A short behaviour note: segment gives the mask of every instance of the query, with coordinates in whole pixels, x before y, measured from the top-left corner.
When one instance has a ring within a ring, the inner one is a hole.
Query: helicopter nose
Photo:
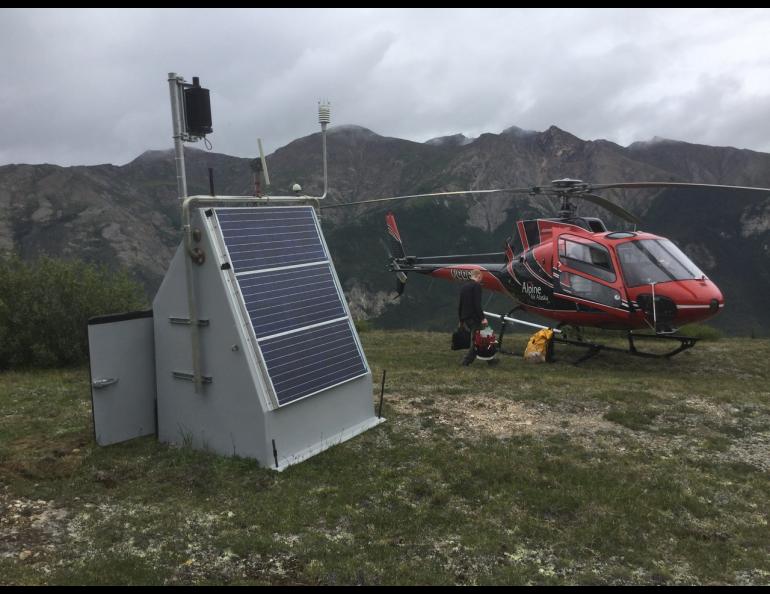
[[[677,307],[677,324],[682,324],[703,321],[712,317],[718,313],[724,305],[724,298],[718,287],[708,280],[682,282],[676,295],[672,295]]]

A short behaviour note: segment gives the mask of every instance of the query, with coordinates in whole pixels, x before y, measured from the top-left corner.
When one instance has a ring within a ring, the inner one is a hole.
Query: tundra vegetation
[[[379,400],[379,376],[387,369],[383,424],[279,474],[251,461],[161,444],[151,437],[103,448],[94,443],[87,369],[79,368],[3,372],[0,379],[0,582],[7,584],[770,584],[770,535],[767,500],[770,484],[770,340],[727,338],[704,342],[670,360],[647,360],[606,352],[576,367],[571,363],[581,354],[559,347],[553,364],[531,365],[516,357],[505,357],[498,366],[459,367],[459,354],[448,350],[448,333],[366,331],[361,335],[375,379],[374,404]],[[522,351],[526,335],[509,335],[510,346]]]

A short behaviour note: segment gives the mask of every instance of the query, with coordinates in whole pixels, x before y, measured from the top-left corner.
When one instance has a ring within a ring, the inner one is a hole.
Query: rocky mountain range
[[[328,139],[330,191],[327,204],[377,197],[435,191],[522,186],[568,177],[599,183],[623,181],[680,181],[770,187],[770,155],[753,151],[691,144],[658,138],[624,147],[605,140],[585,141],[554,126],[539,133],[512,127],[499,134],[484,134],[473,140],[458,134],[420,142],[384,137],[357,125],[331,127]],[[124,166],[107,165],[64,167],[49,165],[7,165],[0,167],[0,251],[15,251],[27,259],[42,253],[128,267],[153,295],[181,236],[173,150],[146,152]],[[408,253],[423,255],[498,251],[520,217],[553,216],[558,206],[541,197],[497,197],[426,199],[383,206],[323,210],[322,223],[354,315],[382,326],[448,329],[453,325],[457,287],[420,277],[410,279],[406,295],[396,303],[392,299],[393,280],[385,269],[384,214],[390,207],[396,214]],[[726,309],[713,323],[729,333],[767,335],[770,319],[766,296],[770,291],[770,196],[732,192],[666,190],[661,192],[635,190],[605,194],[642,218],[644,229],[673,239],[719,285],[726,297]],[[319,133],[295,140],[267,157],[273,194],[290,194],[291,184],[300,183],[304,192],[317,195],[322,192],[322,169]],[[217,195],[241,195],[254,193],[250,160],[186,147],[189,194],[209,194],[208,167],[213,169]],[[625,224],[586,204],[580,214],[602,216],[612,228],[623,228]],[[505,311],[513,305],[495,295],[487,307]]]

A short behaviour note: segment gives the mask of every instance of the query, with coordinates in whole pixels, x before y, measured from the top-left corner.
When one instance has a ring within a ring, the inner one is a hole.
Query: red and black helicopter
[[[558,329],[568,325],[574,330],[559,337],[560,341],[587,346],[590,350],[584,359],[603,349],[620,350],[583,340],[579,328],[588,327],[626,331],[630,353],[642,356],[671,356],[693,346],[697,339],[675,334],[677,327],[713,318],[724,306],[724,298],[719,288],[672,242],[664,237],[641,231],[610,231],[599,218],[578,216],[576,199],[590,202],[637,226],[642,222],[633,214],[594,192],[611,189],[678,188],[730,190],[752,190],[770,194],[770,189],[721,185],[669,182],[635,182],[592,184],[576,179],[565,178],[553,181],[548,185],[521,188],[431,193],[367,200],[331,206],[358,205],[417,198],[469,194],[509,193],[558,198],[562,204],[556,218],[521,220],[516,223],[520,246],[515,247],[510,237],[505,241],[504,252],[423,257],[407,255],[393,214],[388,212],[386,221],[390,244],[389,269],[396,274],[398,296],[403,293],[408,274],[417,273],[452,281],[467,281],[473,268],[482,270],[484,288],[510,296],[518,303],[503,319],[519,322],[509,317],[519,309],[556,321]],[[655,338],[679,342],[675,350],[662,354],[642,352],[635,347],[634,338]],[[503,321],[500,339],[506,329]]]

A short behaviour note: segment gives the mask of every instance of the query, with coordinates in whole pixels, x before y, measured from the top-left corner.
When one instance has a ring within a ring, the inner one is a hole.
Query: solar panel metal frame
[[[248,343],[247,356],[253,375],[264,378],[270,401],[266,403],[273,409],[280,408],[311,397],[371,373],[370,369],[357,333],[335,269],[331,259],[329,249],[320,227],[315,211],[312,206],[282,206],[268,206],[242,207],[217,207],[206,211],[206,216],[202,217],[208,226],[218,252],[217,256],[219,264],[224,265],[222,271],[231,305]],[[345,315],[317,324],[310,324],[292,329],[288,333],[298,333],[315,326],[319,327],[336,323],[345,320],[350,330],[357,353],[363,365],[363,372],[340,382],[326,386],[297,398],[281,403],[275,387],[259,342],[270,340],[282,333],[278,333],[258,338],[249,313],[240,284],[239,276],[273,272],[279,270],[316,266],[322,264],[327,264],[338,297]],[[254,271],[235,271],[217,213],[221,211],[273,208],[300,208],[309,210],[325,259],[297,265],[281,266]]]

